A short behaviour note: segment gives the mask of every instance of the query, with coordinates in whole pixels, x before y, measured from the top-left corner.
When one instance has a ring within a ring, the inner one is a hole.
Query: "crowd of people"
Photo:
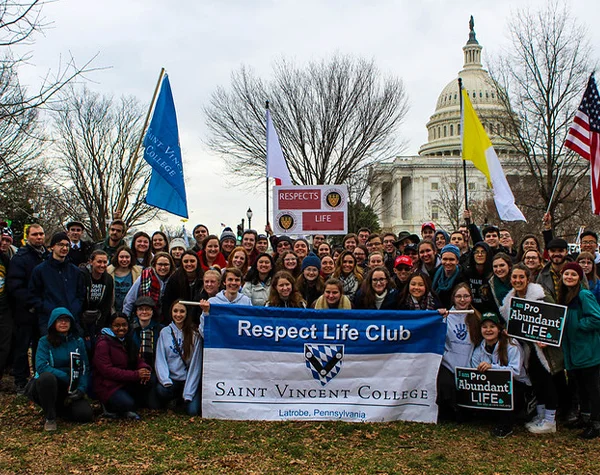
[[[105,417],[139,419],[138,408],[180,407],[192,416],[200,413],[203,330],[203,318],[214,304],[326,309],[437,310],[447,323],[445,348],[437,381],[437,399],[440,420],[465,421],[474,414],[457,405],[454,371],[458,367],[511,370],[514,381],[514,410],[496,413],[493,435],[504,437],[512,433],[514,423],[528,403],[536,400],[536,414],[525,426],[532,434],[555,433],[559,416],[567,427],[582,428],[580,436],[588,440],[600,436],[600,281],[595,269],[600,260],[597,234],[589,229],[580,235],[580,251],[569,255],[567,242],[552,235],[550,216],[544,219],[543,242],[536,234],[525,235],[517,246],[508,229],[488,225],[480,229],[465,210],[465,224],[449,234],[431,222],[423,223],[420,236],[409,232],[374,234],[364,227],[343,237],[340,245],[333,245],[326,235],[316,234],[308,240],[246,230],[240,239],[227,227],[217,236],[202,224],[194,227],[192,247],[181,238],[170,239],[163,233],[136,232],[126,243],[127,225],[117,218],[110,224],[106,238],[97,244],[83,240],[84,224],[73,220],[47,241],[42,225],[32,224],[26,229],[26,245],[16,249],[7,223],[0,225],[0,376],[10,366],[17,393],[25,395],[43,408],[46,430],[56,430],[57,416],[84,423],[94,418],[90,398],[100,401]],[[568,308],[561,348],[512,339],[504,330],[514,297],[560,304]],[[184,306],[181,301],[199,301],[199,306]]]

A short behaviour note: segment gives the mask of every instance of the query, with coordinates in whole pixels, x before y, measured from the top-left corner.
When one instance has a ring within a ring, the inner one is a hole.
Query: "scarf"
[[[386,290],[380,295],[375,294],[375,305],[377,309],[380,309],[388,293],[388,291]]]
[[[351,309],[352,307],[350,300],[344,295],[342,295],[339,304],[334,308],[341,309]],[[317,309],[330,309],[330,308],[324,296],[321,296],[316,300],[314,308]]]
[[[440,267],[436,273],[433,280],[433,288],[438,292],[450,291],[454,287],[454,283],[458,276],[460,271],[459,266],[457,266],[455,270],[451,276],[447,277],[443,267]]]
[[[149,296],[158,304],[160,300],[161,292],[161,285],[160,281],[153,268],[150,267],[143,270],[141,274],[140,288],[139,289],[138,296]]]
[[[435,304],[435,300],[432,294],[428,292],[427,296],[420,298],[418,302],[415,302],[412,296],[408,295],[405,301],[405,305],[408,310],[435,310],[436,306]]]
[[[495,275],[493,277],[493,285],[494,293],[499,304],[498,306],[500,306],[511,289],[510,281],[505,282],[500,279]]]

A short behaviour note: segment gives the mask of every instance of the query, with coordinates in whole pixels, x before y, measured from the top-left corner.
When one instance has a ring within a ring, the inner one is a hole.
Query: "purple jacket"
[[[106,403],[113,393],[125,386],[126,384],[139,382],[140,378],[137,370],[141,368],[146,368],[151,369],[151,367],[138,357],[136,369],[128,369],[128,356],[125,347],[118,339],[105,335],[100,335],[96,344],[93,362],[93,388],[97,397],[103,404]]]

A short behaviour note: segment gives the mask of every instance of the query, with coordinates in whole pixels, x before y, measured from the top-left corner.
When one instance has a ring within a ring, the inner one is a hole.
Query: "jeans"
[[[185,381],[173,381],[172,386],[164,386],[158,382],[156,389],[158,398],[163,404],[167,404],[169,401],[182,398],[185,385]],[[195,416],[199,414],[200,410],[200,391],[198,390],[191,401],[186,401],[185,406],[187,414],[191,416]]]

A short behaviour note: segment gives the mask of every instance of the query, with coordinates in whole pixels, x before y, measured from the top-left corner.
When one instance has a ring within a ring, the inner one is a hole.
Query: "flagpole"
[[[269,187],[268,164],[268,151],[267,149],[266,158],[265,164],[266,168],[265,170],[266,180],[266,225],[269,226]],[[268,149],[268,133],[269,135],[268,126],[268,122],[267,120],[266,135],[267,147]],[[267,99],[266,104],[266,114],[268,114],[269,108],[269,102]]]
[[[464,133],[463,109],[462,86],[462,80],[459,76],[458,80],[459,96],[461,127],[460,152],[462,162],[463,174],[464,197],[465,201],[465,210],[468,210],[468,198],[467,179],[467,175],[466,162],[462,156],[463,152],[462,147],[462,136]],[[470,218],[465,219],[467,225],[471,224],[470,223]]]
[[[561,165],[558,171],[555,183],[554,184],[550,198],[548,204],[546,212],[546,214],[550,212],[550,209],[553,199],[559,180],[564,164],[566,160],[565,156],[562,161]]]
[[[165,74],[165,68],[163,67],[160,72],[159,77],[154,92],[143,126],[140,136],[133,154],[133,159],[127,172],[118,204],[117,209],[122,212],[127,198],[127,194],[126,192],[130,187],[135,167],[137,163],[139,151],[140,149],[145,135],[146,129],[149,123],[151,114],[154,107],[163,78]]]

